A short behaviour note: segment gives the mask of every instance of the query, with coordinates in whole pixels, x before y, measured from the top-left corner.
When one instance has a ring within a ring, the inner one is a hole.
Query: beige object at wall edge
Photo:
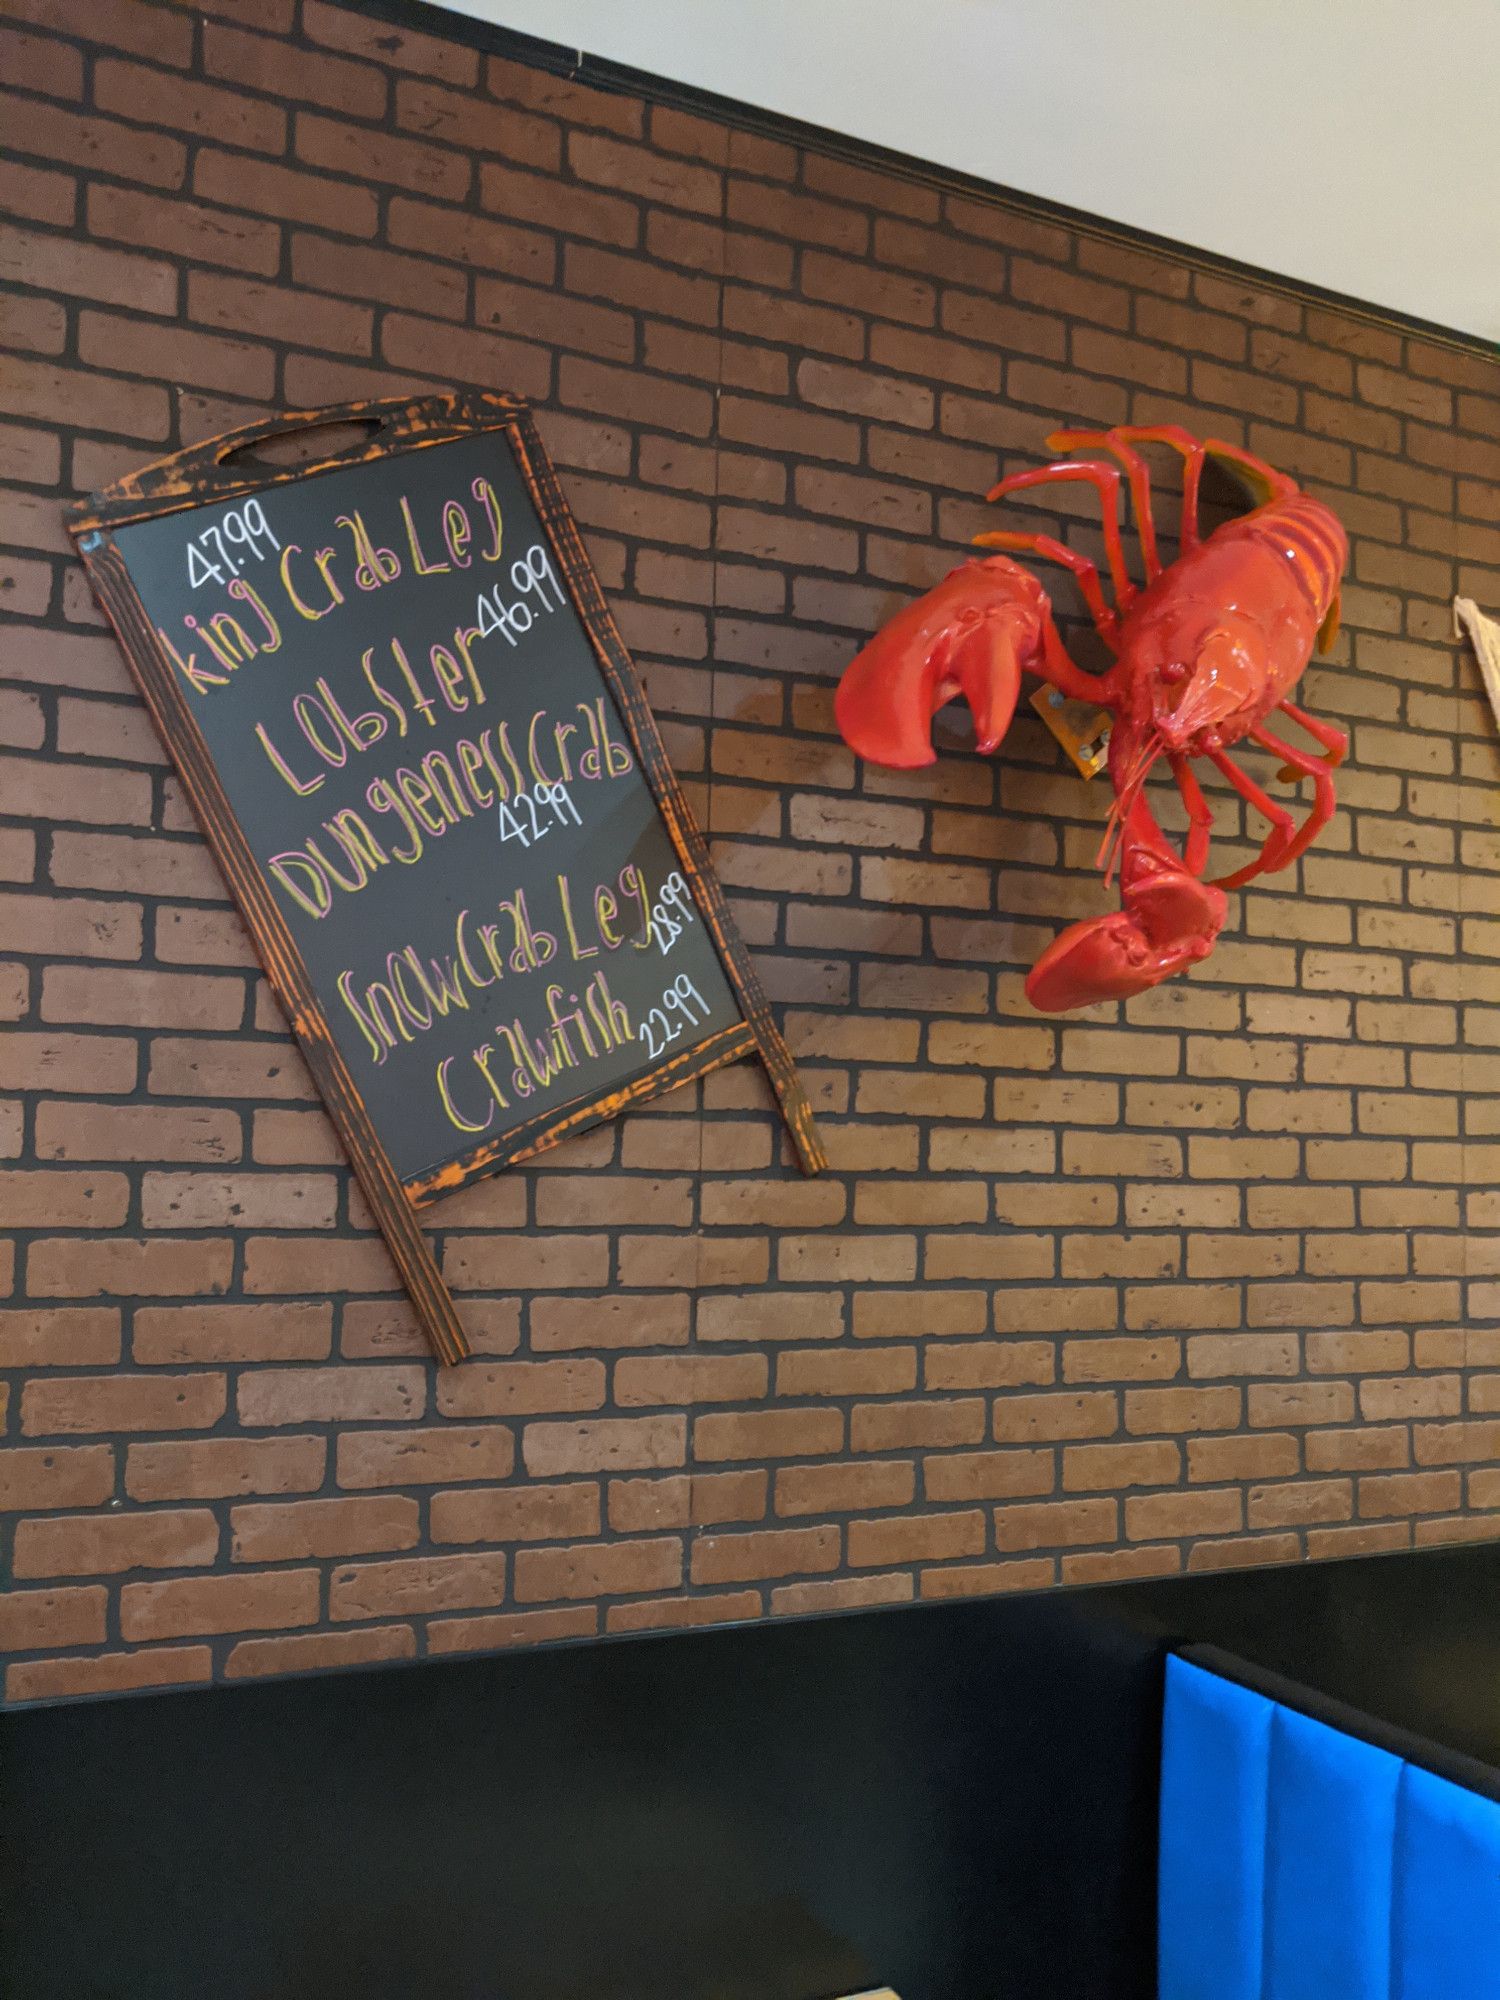
[[[1483,612],[1473,600],[1455,596],[1453,607],[1455,635],[1467,632],[1475,651],[1491,706],[1500,728],[1500,622]]]

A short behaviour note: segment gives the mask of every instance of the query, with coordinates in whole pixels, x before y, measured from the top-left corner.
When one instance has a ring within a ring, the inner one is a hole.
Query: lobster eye
[[[980,613],[977,607],[971,605],[965,607],[958,615],[957,623],[963,628],[971,628],[979,622]]]

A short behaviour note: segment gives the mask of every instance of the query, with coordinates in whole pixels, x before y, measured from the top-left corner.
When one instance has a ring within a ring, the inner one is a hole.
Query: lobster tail
[[[1342,525],[1330,508],[1310,494],[1297,491],[1286,499],[1272,501],[1233,526],[1240,532],[1270,548],[1290,562],[1297,583],[1312,610],[1317,627],[1318,651],[1326,653],[1338,631],[1341,581],[1348,557],[1348,540]]]

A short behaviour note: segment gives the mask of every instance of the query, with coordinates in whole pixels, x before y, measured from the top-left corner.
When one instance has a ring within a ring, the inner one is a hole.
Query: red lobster
[[[1296,861],[1336,810],[1331,772],[1345,756],[1348,737],[1287,701],[1316,645],[1325,651],[1336,632],[1347,539],[1337,516],[1288,477],[1237,447],[1165,425],[1054,433],[1046,442],[1055,451],[1100,447],[1113,458],[1059,461],[1003,478],[987,498],[1060,481],[1086,481],[1099,491],[1114,606],[1106,605],[1094,563],[1041,533],[989,532],[975,539],[986,547],[1023,550],[1071,569],[1114,663],[1100,675],[1081,670],[1064,650],[1045,591],[1029,572],[1004,556],[968,561],[877,633],[845,671],[834,704],[840,731],[859,756],[905,769],[935,761],[929,722],[937,708],[961,693],[974,713],[978,751],[993,753],[1011,722],[1024,669],[1069,698],[1111,711],[1108,766],[1115,797],[1099,859],[1108,879],[1119,862],[1123,910],[1070,925],[1043,953],[1025,982],[1029,999],[1041,1011],[1065,1011],[1142,992],[1209,954],[1226,916],[1226,891]],[[1257,857],[1230,875],[1204,881],[1212,816],[1188,759],[1204,756],[1271,826]],[[1167,444],[1183,456],[1184,484],[1179,557],[1164,569],[1158,553],[1147,468],[1136,445]],[[1226,752],[1245,738],[1283,759],[1282,777],[1312,779],[1315,802],[1301,827]],[[1197,494],[1207,458],[1233,467],[1262,504],[1200,538]],[[1164,756],[1187,809],[1188,828],[1181,857],[1167,841],[1144,796],[1145,780]],[[1118,516],[1121,468],[1128,479],[1147,581],[1139,590],[1127,572]],[[1273,710],[1300,726],[1323,749],[1320,757],[1286,743],[1263,725]]]

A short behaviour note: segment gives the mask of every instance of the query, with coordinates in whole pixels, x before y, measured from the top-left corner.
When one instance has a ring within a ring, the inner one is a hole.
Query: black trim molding
[[[1474,1757],[1396,1723],[1370,1710],[1363,1710],[1307,1684],[1289,1678],[1210,1642],[1172,1648],[1184,1662],[1209,1672],[1350,1737],[1366,1743],[1479,1796],[1500,1803],[1500,1770]]]
[[[1488,360],[1500,360],[1500,343],[1154,234],[866,141],[496,24],[423,0],[338,0],[350,11],[519,62],[603,91],[637,96],[853,164],[875,168],[1103,241],[1164,255],[1194,269],[1293,299],[1334,309],[1369,323]]]

